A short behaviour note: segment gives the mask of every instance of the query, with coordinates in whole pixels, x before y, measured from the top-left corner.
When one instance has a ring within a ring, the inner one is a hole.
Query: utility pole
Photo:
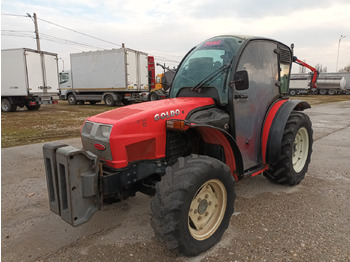
[[[40,58],[42,71],[42,86],[39,86],[39,89],[43,89],[43,93],[46,94],[47,92],[47,84],[46,77],[45,62],[43,52],[41,52],[40,43],[39,33],[38,28],[37,17],[36,13],[33,13],[33,17],[28,13],[27,12],[27,16],[33,20],[35,29],[36,42],[37,46],[37,50],[40,54]]]
[[[337,58],[336,69],[336,73],[338,69],[338,64],[339,54],[340,44],[342,39],[346,37],[347,36],[341,35],[339,39],[338,46]]]
[[[36,13],[33,14],[35,29],[36,40],[37,46],[37,50],[40,51],[41,51],[40,46],[39,32],[38,30],[37,17]]]
[[[35,28],[35,34],[36,38],[37,50],[40,51],[41,51],[40,44],[39,32],[38,30],[37,17],[36,13],[33,14],[33,18],[28,12],[27,15],[27,16],[33,20]]]

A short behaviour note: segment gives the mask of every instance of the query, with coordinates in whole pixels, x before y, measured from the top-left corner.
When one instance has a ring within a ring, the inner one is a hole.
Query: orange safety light
[[[169,130],[180,131],[184,131],[188,129],[189,128],[188,124],[187,126],[184,120],[171,119],[173,120],[167,120],[166,123],[166,128]]]

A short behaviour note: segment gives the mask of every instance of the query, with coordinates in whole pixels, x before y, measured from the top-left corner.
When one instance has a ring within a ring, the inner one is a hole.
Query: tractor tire
[[[115,106],[115,100],[112,95],[107,95],[104,97],[104,101],[107,106]]]
[[[219,242],[223,234],[227,228],[234,209],[235,192],[234,191],[234,181],[228,166],[216,159],[205,156],[193,155],[179,158],[177,163],[172,166],[167,168],[165,176],[162,179],[156,186],[156,193],[154,198],[151,203],[152,216],[151,220],[151,224],[157,238],[166,245],[168,249],[180,254],[188,256],[195,256],[207,250]]]
[[[1,111],[4,112],[15,112],[17,107],[17,105],[11,102],[11,100],[6,98],[2,98],[4,99],[1,99]]]
[[[67,98],[69,105],[76,105],[77,104],[77,100],[74,94],[70,94],[70,96],[69,94]]]
[[[313,133],[311,121],[307,115],[302,112],[293,111],[289,117],[284,130],[281,146],[281,158],[276,164],[270,165],[268,170],[264,174],[267,179],[275,183],[293,186],[298,184],[303,180],[308,169],[311,157],[313,140]]]

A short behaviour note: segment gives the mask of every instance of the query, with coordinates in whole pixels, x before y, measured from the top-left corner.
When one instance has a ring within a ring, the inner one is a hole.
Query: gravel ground
[[[301,184],[295,187],[288,187],[271,184],[262,176],[246,179],[236,184],[236,198],[235,212],[231,219],[231,223],[220,243],[208,251],[196,257],[190,258],[178,256],[170,252],[157,241],[149,224],[150,216],[150,197],[140,194],[121,203],[103,207],[102,211],[96,213],[89,223],[77,228],[73,228],[49,211],[41,148],[42,144],[31,145],[2,149],[2,158],[1,181],[2,185],[1,214],[2,218],[1,251],[3,261],[350,261],[350,101],[318,105],[307,111],[313,123],[314,137],[313,155],[308,174]],[[65,141],[74,146],[79,146],[79,139]]]

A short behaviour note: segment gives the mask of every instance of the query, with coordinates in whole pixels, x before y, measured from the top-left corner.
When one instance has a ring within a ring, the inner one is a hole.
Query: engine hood
[[[161,100],[136,104],[119,108],[88,118],[87,121],[91,122],[104,124],[112,126],[109,138],[109,146],[112,156],[113,161],[107,161],[108,165],[116,169],[125,167],[130,163],[136,161],[150,159],[159,159],[165,157],[166,141],[166,120],[173,119],[185,119],[191,111],[196,109],[214,105],[215,104],[212,98],[185,97]]]
[[[175,98],[141,103],[128,106],[122,107],[106,112],[94,116],[87,119],[89,121],[113,125],[117,123],[122,124],[124,121],[129,123],[133,121],[143,120],[147,122],[150,122],[162,120],[166,120],[172,118],[181,119],[185,119],[188,113],[194,109],[205,106],[211,105],[215,104],[212,98],[203,98],[184,97],[180,98]]]

